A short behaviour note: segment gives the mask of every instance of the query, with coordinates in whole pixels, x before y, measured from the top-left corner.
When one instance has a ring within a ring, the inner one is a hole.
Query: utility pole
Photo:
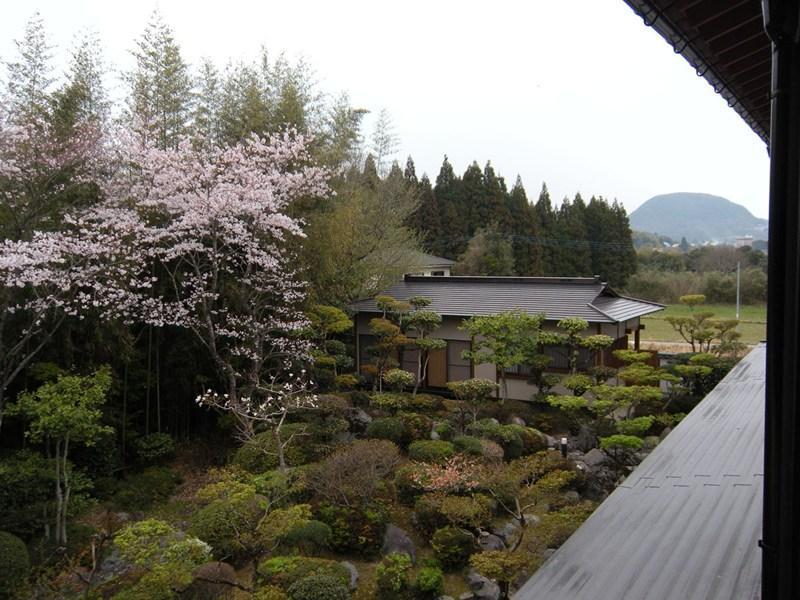
[[[739,320],[740,312],[740,261],[737,261],[737,266],[736,289],[736,319]]]

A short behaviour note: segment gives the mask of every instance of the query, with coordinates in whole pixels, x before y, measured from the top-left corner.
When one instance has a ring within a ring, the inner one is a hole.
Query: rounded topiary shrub
[[[405,446],[409,440],[409,433],[403,420],[397,417],[388,417],[373,420],[367,427],[366,432],[366,437],[376,439],[383,439],[392,441],[401,446]]]
[[[424,599],[429,598],[431,599],[438,598],[444,593],[444,577],[441,569],[437,567],[429,566],[420,569],[413,586],[418,598]]]
[[[117,490],[112,499],[114,505],[126,511],[143,510],[155,503],[166,500],[173,492],[180,482],[180,478],[168,468],[163,466],[157,467],[147,467],[143,472],[130,475],[117,485]]]
[[[0,575],[0,598],[11,597],[13,593],[18,591],[24,586],[30,570],[30,561],[27,547],[21,539],[11,533],[0,531]]]
[[[428,462],[440,462],[452,457],[455,453],[455,447],[453,443],[439,440],[421,440],[411,443],[408,449],[409,457],[413,460]]]
[[[174,453],[176,448],[174,440],[169,434],[163,433],[152,433],[143,436],[135,440],[134,444],[137,457],[142,463],[149,464],[157,463],[165,460],[171,457]]]
[[[407,505],[413,505],[417,497],[423,493],[424,489],[417,481],[415,476],[416,472],[416,465],[407,464],[397,469],[395,474],[394,483],[397,500],[401,503]]]
[[[288,597],[283,590],[275,586],[268,585],[266,586],[260,587],[251,594],[251,600],[287,600]]]
[[[457,450],[466,454],[473,456],[483,456],[483,450],[480,438],[467,435],[460,435],[453,438],[452,442]]]
[[[445,568],[455,570],[464,567],[468,562],[470,555],[477,550],[474,536],[464,530],[451,526],[447,526],[437,530],[434,534],[431,540],[431,546],[433,549],[436,557]]]
[[[300,553],[313,555],[318,553],[329,547],[332,535],[332,530],[328,524],[313,519],[291,529],[284,537],[282,543],[289,548],[294,548],[300,551]]]
[[[290,600],[350,600],[351,596],[347,585],[334,577],[323,575],[314,575],[303,579],[291,585],[287,591]]]
[[[262,473],[277,468],[278,462],[276,443],[272,430],[257,434],[254,438],[237,449],[232,460],[233,464],[253,473]],[[281,430],[281,439],[286,440],[294,434],[294,438],[284,451],[287,464],[292,467],[312,462],[315,458],[310,444],[302,443],[304,439],[301,435],[309,426],[304,423],[290,423],[283,426]]]

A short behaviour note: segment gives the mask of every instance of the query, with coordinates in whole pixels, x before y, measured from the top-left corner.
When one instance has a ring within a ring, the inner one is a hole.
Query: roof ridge
[[[428,282],[432,281],[441,282],[457,282],[496,283],[567,283],[587,285],[593,284],[600,285],[605,285],[598,278],[590,277],[557,277],[535,276],[482,276],[460,275],[441,277],[436,277],[406,274],[403,281],[410,281],[414,282],[419,281]]]

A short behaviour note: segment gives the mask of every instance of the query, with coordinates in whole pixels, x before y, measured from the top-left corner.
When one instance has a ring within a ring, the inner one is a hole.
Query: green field
[[[640,336],[643,341],[682,342],[683,340],[664,318],[670,316],[688,316],[691,312],[690,307],[678,304],[669,306],[663,311],[642,319],[645,328]],[[754,344],[766,338],[766,304],[744,305],[740,307],[740,323],[738,328],[742,335],[741,341],[748,344]],[[695,312],[705,311],[714,313],[717,318],[735,319],[736,305],[720,304],[710,304],[694,308]]]

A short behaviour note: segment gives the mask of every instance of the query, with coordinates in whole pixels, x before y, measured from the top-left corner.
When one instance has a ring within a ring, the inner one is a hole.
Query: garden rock
[[[655,448],[659,444],[662,439],[657,436],[648,436],[643,439],[644,446],[643,446],[645,450],[651,450]]]
[[[362,431],[366,429],[368,425],[373,421],[372,417],[361,408],[354,408],[346,412],[345,417],[354,429],[358,431]]]
[[[597,448],[593,448],[583,456],[582,462],[586,464],[592,469],[601,465],[606,462],[606,457],[605,453],[601,450]]]
[[[351,591],[353,591],[357,588],[359,579],[359,573],[356,567],[351,562],[345,561],[341,561],[341,565],[349,571],[350,577],[349,586]]]
[[[562,496],[565,502],[569,504],[576,504],[580,502],[580,496],[578,492],[573,490],[567,490]]]
[[[512,416],[509,423],[522,426],[527,426],[527,424],[523,418],[516,416]]]
[[[520,528],[519,521],[511,519],[497,530],[493,531],[495,535],[500,537],[504,541],[506,545],[510,545],[515,538]],[[532,527],[538,524],[540,521],[539,517],[533,514],[525,514],[525,519],[528,527]]]
[[[438,440],[440,439],[440,435],[434,430],[436,429],[432,429],[430,433],[430,439],[433,440]]]
[[[200,600],[227,600],[232,598],[235,591],[239,586],[233,566],[224,562],[216,561],[201,565],[192,573],[193,581],[181,594],[181,599]]]
[[[499,600],[500,594],[499,586],[490,580],[483,576],[471,568],[467,576],[467,581],[473,596],[477,600]]]
[[[134,569],[134,564],[124,559],[120,556],[119,550],[115,547],[100,563],[94,577],[93,582],[97,584],[102,583],[126,574]]]
[[[506,546],[502,538],[497,535],[484,531],[482,531],[477,542],[482,551],[494,550],[504,550]]]
[[[672,431],[672,428],[670,427],[666,427],[661,433],[659,437],[660,437],[661,440],[665,439],[670,432]]]
[[[465,592],[461,594],[460,593],[459,600],[474,600],[475,596],[470,592]]]
[[[384,535],[381,553],[385,556],[392,553],[405,553],[409,555],[413,563],[416,563],[416,548],[414,543],[405,531],[393,524],[389,524]]]

